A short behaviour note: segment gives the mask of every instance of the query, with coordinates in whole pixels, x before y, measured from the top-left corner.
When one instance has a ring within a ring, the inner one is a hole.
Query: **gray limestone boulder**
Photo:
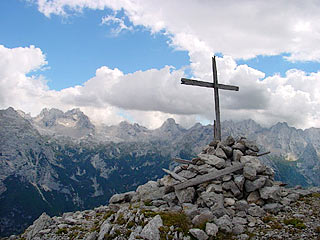
[[[182,208],[184,213],[191,219],[192,219],[197,215],[200,213],[200,212],[197,205],[192,204],[188,203],[184,203],[183,205],[182,203]]]
[[[170,192],[172,193],[165,194],[162,198],[163,200],[167,202],[169,206],[177,204],[178,202],[176,195],[174,192]]]
[[[109,203],[115,204],[116,203],[126,202],[130,202],[136,193],[137,192],[131,191],[129,192],[128,192],[120,194],[116,194],[114,195],[110,198]]]
[[[221,148],[225,153],[228,158],[231,158],[233,155],[233,150],[230,146],[226,146],[222,145],[220,146]]]
[[[225,160],[222,158],[220,158],[214,155],[201,154],[197,155],[203,160],[205,161],[205,163],[215,167],[219,169],[224,168],[226,164]]]
[[[249,207],[249,205],[247,201],[245,200],[240,200],[236,202],[235,205],[236,210],[241,211],[247,212],[247,211]]]
[[[202,192],[200,196],[200,197],[206,205],[208,207],[212,207],[210,206],[216,205],[220,207],[222,206],[223,208],[224,198],[223,194],[218,194],[214,192]]]
[[[143,239],[152,240],[160,240],[160,233],[159,228],[163,226],[163,222],[160,215],[156,215],[142,230],[140,234],[140,235]]]
[[[243,187],[245,180],[244,176],[242,175],[237,175],[239,176],[235,176],[234,179],[235,184],[237,185],[240,191],[243,191]]]
[[[241,151],[243,154],[245,152],[246,148],[244,144],[239,142],[235,143],[232,147],[233,149],[237,149]]]
[[[179,190],[175,190],[175,193],[178,199],[181,204],[184,203],[192,203],[194,199],[195,195],[195,189],[192,187],[187,187],[189,188]]]
[[[150,181],[145,184],[138,187],[136,191],[142,201],[151,200],[161,199],[164,194],[165,196],[165,187],[159,187],[158,183],[154,181]]]
[[[40,231],[45,229],[51,225],[53,221],[52,220],[46,213],[42,213],[42,215],[37,219],[33,222],[33,223],[26,231],[22,236],[23,237],[27,240],[30,240],[35,238],[35,237]]]
[[[227,156],[225,152],[222,148],[218,147],[216,150],[215,155],[220,158],[222,158],[226,160],[227,158]]]
[[[189,231],[192,236],[199,240],[207,240],[209,238],[207,234],[202,230],[197,228],[192,228],[194,229],[190,229]]]
[[[218,232],[218,226],[216,224],[212,223],[206,223],[206,226],[205,231],[207,235],[215,237]]]
[[[232,233],[236,235],[238,235],[246,231],[245,230],[245,229],[243,225],[235,225],[232,230]]]
[[[254,191],[250,193],[247,198],[248,203],[257,203],[260,198],[260,195],[258,191]]]
[[[98,237],[98,240],[103,240],[105,235],[109,233],[109,232],[112,228],[112,224],[108,221],[110,220],[105,220],[101,226],[100,229]]]
[[[270,199],[278,201],[280,200],[280,187],[278,186],[274,186],[270,187],[265,187],[260,189],[259,192],[262,199]]]
[[[256,168],[250,164],[245,164],[244,168],[243,169],[243,176],[247,179],[251,180],[255,180],[257,173]]]
[[[259,178],[253,181],[247,180],[245,182],[245,190],[248,192],[252,192],[261,188],[265,185],[266,179],[266,177],[259,177]]]
[[[174,185],[178,183],[179,183],[179,181],[173,178],[169,175],[165,175],[164,177],[160,179],[160,184],[166,187],[169,187]]]
[[[232,136],[228,136],[223,142],[223,145],[230,146],[232,146],[235,142],[234,138]]]
[[[238,217],[233,217],[232,222],[234,225],[246,225],[248,222],[246,218]]]
[[[259,152],[259,148],[255,142],[254,141],[250,141],[246,139],[242,139],[243,144],[244,142],[245,147],[246,147],[254,152]]]
[[[237,149],[235,149],[233,150],[232,161],[236,161],[239,162],[241,158],[244,154],[239,150]]]
[[[227,215],[225,215],[219,218],[215,221],[216,224],[221,230],[229,233],[232,232],[232,222],[229,216]]]
[[[232,206],[236,203],[235,202],[234,198],[225,198],[224,201],[225,205],[228,206]]]
[[[201,212],[200,214],[195,216],[192,220],[193,225],[198,226],[206,222],[209,222],[213,220],[214,218],[214,216],[212,212],[208,210],[208,211]]]
[[[206,192],[210,192],[221,193],[223,192],[222,185],[220,184],[211,184],[206,187]]]
[[[178,173],[178,175],[187,179],[189,179],[194,178],[197,174],[194,172],[187,170],[182,170],[182,171]]]
[[[260,161],[257,157],[253,156],[243,156],[240,158],[240,162],[246,164],[246,165],[248,164],[256,169],[257,174],[262,173],[266,170],[266,166],[262,163]]]
[[[222,184],[222,188],[226,190],[230,190],[236,197],[240,195],[241,193],[239,189],[236,184],[232,181],[227,181],[229,182],[225,182]]]
[[[248,214],[254,217],[261,217],[265,215],[265,212],[261,207],[257,206],[251,206],[250,208],[249,206],[248,213]]]
[[[83,239],[86,240],[96,240],[97,238],[98,237],[96,232],[92,232],[88,234],[87,234],[85,238]]]
[[[282,209],[283,209],[284,206],[278,203],[268,203],[269,204],[265,204],[263,207],[264,210],[271,213],[276,213],[280,211]]]

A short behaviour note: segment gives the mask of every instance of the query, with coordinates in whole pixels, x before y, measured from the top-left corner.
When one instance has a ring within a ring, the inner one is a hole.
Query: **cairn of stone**
[[[235,141],[232,137],[228,137],[225,141],[214,141],[204,148],[202,152],[188,164],[182,164],[176,167],[173,171],[165,170],[169,174],[165,176],[157,181],[151,181],[138,187],[136,191],[127,193],[114,195],[110,200],[110,204],[114,204],[128,202],[140,202],[148,203],[149,207],[144,207],[157,211],[182,211],[192,220],[193,225],[198,225],[204,222],[210,222],[214,221],[218,226],[222,230],[239,234],[245,230],[244,225],[251,223],[253,225],[256,217],[262,217],[268,212],[277,212],[292,201],[296,196],[283,197],[288,195],[288,192],[283,193],[282,189],[274,179],[274,173],[273,169],[265,165],[258,159],[259,153],[259,148],[255,143],[244,138]],[[213,180],[206,181],[206,176]],[[192,186],[182,188],[189,185]]]

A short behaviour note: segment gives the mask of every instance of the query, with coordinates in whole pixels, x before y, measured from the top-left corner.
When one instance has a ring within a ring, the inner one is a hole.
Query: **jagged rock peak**
[[[54,108],[48,109],[49,108],[46,108],[42,109],[42,110],[38,116],[44,117],[47,116],[55,116],[59,115],[59,116],[64,114],[63,111],[62,111],[59,109]]]
[[[161,126],[159,129],[166,130],[171,130],[175,129],[180,130],[184,130],[184,128],[183,128],[178,124],[177,124],[173,118],[168,118]]]
[[[64,124],[58,119],[67,119],[71,120],[75,122],[85,122],[89,123],[86,125],[92,125],[88,117],[78,108],[70,110],[64,113],[64,112],[58,109],[54,108],[49,109],[45,108],[44,108],[38,116],[33,119],[37,122],[41,122],[46,126],[52,126],[56,124]]]
[[[126,128],[132,126],[132,124],[127,121],[122,121],[119,123],[119,127],[124,128]]]
[[[0,110],[2,112],[7,115],[19,115],[20,116],[16,110],[12,107],[8,107],[8,108],[4,110]]]
[[[44,108],[38,116],[32,119],[34,124],[41,133],[47,135],[68,136],[74,138],[79,138],[90,135],[94,133],[95,129],[94,125],[91,123],[89,119],[79,108],[70,110],[65,112],[54,108],[50,109]]]
[[[200,123],[198,122],[194,124],[190,129],[196,129],[201,128],[204,126]]]
[[[1,114],[0,121],[10,121],[12,125],[13,122],[19,123],[18,122],[22,123],[26,123],[31,126],[30,119],[30,115],[23,112],[19,110],[16,110],[12,107],[10,107],[4,110],[0,110],[0,116]]]
[[[272,127],[275,128],[290,128],[288,124],[286,123],[288,122],[278,122]]]

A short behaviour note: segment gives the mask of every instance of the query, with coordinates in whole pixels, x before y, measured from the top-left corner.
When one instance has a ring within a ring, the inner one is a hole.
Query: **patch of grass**
[[[207,221],[205,221],[201,223],[195,226],[195,227],[205,231]]]
[[[69,239],[71,239],[71,240],[76,238],[78,236],[78,232],[73,232],[68,235]]]
[[[177,229],[175,230],[182,232],[186,235],[188,232],[191,225],[190,219],[183,213],[179,212],[160,212],[159,214],[161,217],[163,221],[164,226],[169,226],[167,227],[173,226]]]
[[[275,221],[275,218],[269,215],[268,215],[264,217],[263,216],[262,221],[265,223],[267,223]]]
[[[225,232],[219,231],[216,236],[215,239],[216,240],[232,240],[234,236],[235,235],[231,233],[227,233]]]
[[[150,210],[142,210],[141,213],[143,213],[146,218],[148,218],[152,217],[152,218],[156,216],[157,214],[158,216],[158,213]]]
[[[272,229],[281,229],[284,227],[278,222],[272,222],[270,225]]]
[[[116,237],[117,236],[121,235],[121,233],[120,229],[116,229],[115,232]]]
[[[125,234],[125,235],[128,239],[131,234],[132,232],[132,230],[128,229]]]
[[[129,221],[126,226],[126,228],[127,228],[131,229],[135,224],[135,222],[133,221]]]
[[[172,236],[169,236],[168,234],[170,230],[171,229],[167,226],[162,226],[159,228],[160,234],[160,240],[163,240],[172,239]]]
[[[305,229],[306,227],[306,226],[301,219],[293,218],[289,218],[291,219],[284,219],[284,224],[288,225],[292,225],[296,228],[301,229]]]
[[[114,223],[119,225],[123,225],[127,222],[126,221],[124,218],[123,213],[120,213],[118,217],[117,218]]]
[[[111,215],[115,213],[114,211],[110,210],[109,210],[104,214],[103,219],[105,220],[111,216]]]
[[[150,200],[146,200],[145,202],[144,200],[144,205],[147,206],[152,206],[152,201]]]
[[[102,216],[104,214],[102,212],[98,212],[97,214],[96,212],[96,217]]]
[[[73,231],[77,230],[80,231],[84,231],[86,230],[82,227],[78,226],[74,226],[70,229]]]
[[[245,231],[245,235],[246,233],[249,237],[249,239],[253,239],[256,235],[257,234],[247,231]]]
[[[99,225],[99,221],[95,221],[93,226],[91,227],[90,232],[98,232],[100,227]]]
[[[62,229],[58,229],[56,233],[56,234],[60,235],[63,234],[67,234],[68,232],[67,228],[60,228]]]
[[[112,240],[116,237],[112,234],[109,234],[107,233],[105,234],[103,239],[106,240]]]
[[[320,200],[320,193],[318,192],[316,193],[312,193],[311,196],[315,198],[319,198]]]
[[[189,229],[192,225],[190,220],[184,213],[178,212],[156,212],[149,210],[142,210],[141,212],[143,213],[146,218],[152,218],[156,216],[156,215],[160,215],[163,221],[164,226],[171,227],[169,226],[174,226],[176,230],[177,231],[182,232],[186,235],[187,234]]]

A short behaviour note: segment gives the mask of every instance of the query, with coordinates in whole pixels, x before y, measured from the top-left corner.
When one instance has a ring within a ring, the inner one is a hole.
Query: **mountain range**
[[[176,165],[170,158],[175,157],[190,159],[198,154],[200,149],[212,141],[213,130],[212,125],[203,125],[198,123],[188,129],[183,128],[172,119],[167,119],[159,129],[150,130],[138,124],[132,124],[125,122],[112,126],[101,125],[96,127],[86,115],[76,108],[66,112],[56,109],[44,109],[38,116],[33,117],[11,107],[0,112],[0,236],[7,236],[13,233],[19,233],[25,228],[44,211],[51,215],[57,215],[69,211],[73,211],[91,208],[108,202],[109,198],[115,193],[133,190],[139,185],[143,184],[149,180],[156,180],[164,174],[161,168],[172,168]],[[268,128],[263,127],[252,120],[238,121],[223,121],[222,126],[222,139],[230,135],[236,138],[243,136],[256,141],[262,151],[271,151],[271,154],[261,157],[264,162],[275,169],[277,179],[291,185],[320,185],[320,129],[314,128],[303,130],[291,127],[286,123],[278,123]]]

